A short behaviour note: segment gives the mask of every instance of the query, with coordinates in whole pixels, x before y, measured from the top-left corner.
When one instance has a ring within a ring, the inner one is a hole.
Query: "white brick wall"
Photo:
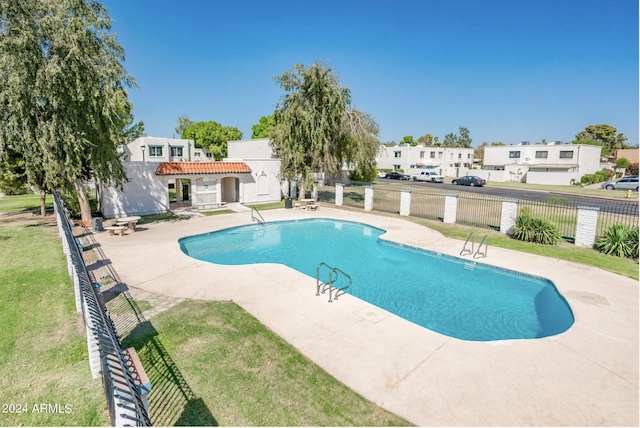
[[[336,183],[335,186],[335,203],[338,207],[343,205],[343,201],[344,185],[341,183]]]
[[[589,207],[578,207],[578,216],[575,241],[575,245],[590,247],[593,247],[595,240],[599,208]]]
[[[367,211],[371,211],[373,208],[373,187],[369,186],[365,188],[365,198],[364,209]]]
[[[443,223],[455,223],[457,214],[457,205],[458,195],[445,195],[445,209]]]
[[[405,216],[409,216],[410,214],[411,200],[411,190],[402,190],[401,192],[400,207],[400,212],[399,210],[400,215]]]
[[[501,215],[500,228],[500,232],[504,234],[512,234],[516,219],[518,211],[518,200],[503,200],[502,203]]]

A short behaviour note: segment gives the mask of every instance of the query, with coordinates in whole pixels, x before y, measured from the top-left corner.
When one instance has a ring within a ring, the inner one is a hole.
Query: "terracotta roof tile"
[[[200,174],[242,173],[251,173],[251,170],[247,164],[243,162],[225,162],[220,161],[216,162],[162,162],[155,172],[156,175],[177,175]]]

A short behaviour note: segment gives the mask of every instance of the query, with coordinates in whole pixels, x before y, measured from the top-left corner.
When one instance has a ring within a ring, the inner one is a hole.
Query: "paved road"
[[[483,187],[478,187],[460,186],[447,183],[436,183],[392,180],[388,179],[377,179],[378,183],[390,186],[416,189],[435,190],[441,190],[455,192],[466,192],[498,196],[509,199],[527,200],[541,202],[547,202],[548,198],[555,196],[560,196],[570,199],[577,206],[583,206],[599,208],[603,212],[611,212],[637,216],[639,214],[638,205],[638,200],[628,200],[610,199],[595,197],[564,194],[554,192],[496,187],[489,186]]]

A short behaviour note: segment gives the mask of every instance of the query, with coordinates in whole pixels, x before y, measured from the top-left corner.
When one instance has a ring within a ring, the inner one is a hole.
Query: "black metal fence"
[[[130,420],[130,426],[152,426],[151,422],[139,391],[134,379],[135,371],[129,354],[123,351],[116,329],[108,314],[101,296],[90,277],[79,247],[72,231],[70,222],[59,194],[54,192],[54,206],[64,250],[68,260],[70,273],[76,287],[76,300],[81,308],[88,335],[90,365],[96,356],[96,352],[90,344],[96,344],[99,360],[100,372],[102,379],[110,418],[112,425],[129,425],[125,422]]]
[[[637,200],[631,201],[551,194],[534,195],[525,193],[507,197],[473,192],[440,190],[428,188],[412,188],[410,215],[435,220],[444,220],[446,194],[457,194],[456,223],[490,229],[499,230],[503,200],[518,200],[518,215],[527,214],[545,218],[557,226],[563,238],[569,242],[574,242],[577,225],[579,207],[598,208],[598,219],[595,237],[601,236],[612,224],[622,224],[630,227],[637,226],[639,212]],[[401,188],[397,186],[385,185],[374,186],[373,210],[398,213],[400,208]],[[343,196],[343,205],[358,208],[364,208],[365,190],[366,186],[344,186]],[[335,187],[326,186],[319,189],[319,200],[328,203],[335,203]]]

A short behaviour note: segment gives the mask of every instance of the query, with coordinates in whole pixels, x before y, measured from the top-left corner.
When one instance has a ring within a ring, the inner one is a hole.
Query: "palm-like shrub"
[[[557,245],[562,239],[560,233],[556,225],[545,219],[540,217],[534,217],[527,215],[521,215],[516,218],[516,223],[514,227],[513,236],[516,239],[524,241],[548,245]]]
[[[619,257],[631,257],[638,258],[638,227],[633,227],[633,228],[620,224],[614,224],[607,229],[603,235],[596,240],[596,248],[603,253]]]

